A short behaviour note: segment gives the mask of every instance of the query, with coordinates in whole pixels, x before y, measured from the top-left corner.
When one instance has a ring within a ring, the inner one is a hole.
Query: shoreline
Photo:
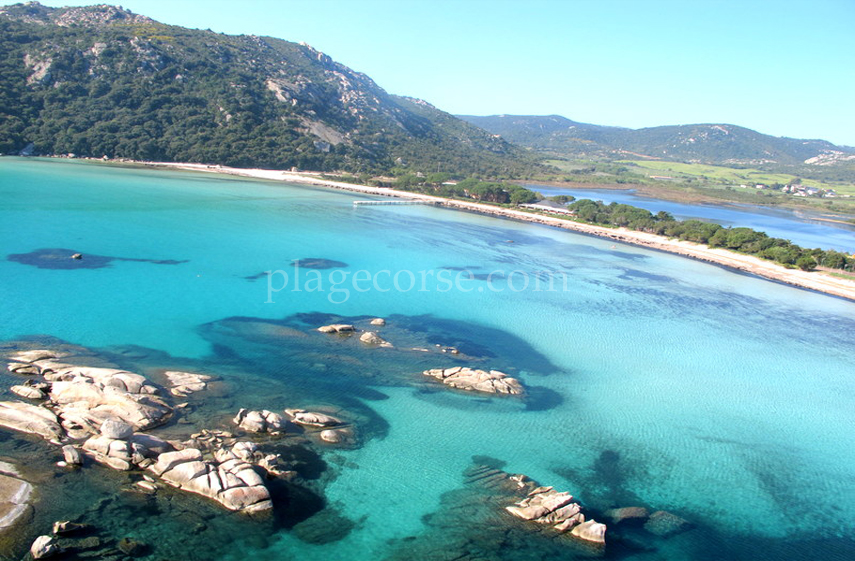
[[[674,254],[722,266],[770,280],[850,300],[855,302],[855,281],[832,276],[818,271],[808,272],[797,269],[789,269],[770,261],[720,248],[711,248],[705,245],[622,228],[611,228],[586,224],[544,214],[500,207],[475,202],[463,201],[381,187],[373,187],[323,179],[320,172],[293,172],[276,170],[232,168],[227,166],[184,163],[125,161],[103,163],[140,165],[151,168],[162,168],[211,173],[332,188],[370,195],[425,201],[447,208],[544,225]]]

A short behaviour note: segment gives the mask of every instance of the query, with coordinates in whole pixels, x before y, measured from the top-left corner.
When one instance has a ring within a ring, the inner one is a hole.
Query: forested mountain
[[[801,164],[813,158],[829,160],[855,153],[855,149],[837,146],[822,140],[803,140],[770,136],[742,127],[726,124],[704,124],[656,127],[637,129],[610,127],[581,123],[559,116],[531,116],[496,115],[492,116],[458,116],[463,119],[520,146],[548,154],[589,158],[633,158],[637,155],[668,160],[717,164]]]
[[[398,165],[416,171],[454,171],[462,174],[524,176],[536,168],[522,149],[418,100],[390,95],[366,76],[341,65],[310,46],[267,37],[227,35],[166,25],[111,5],[53,9],[31,2],[0,8],[0,154],[17,153],[32,143],[34,154],[66,154],[222,164],[231,166],[384,172]]]

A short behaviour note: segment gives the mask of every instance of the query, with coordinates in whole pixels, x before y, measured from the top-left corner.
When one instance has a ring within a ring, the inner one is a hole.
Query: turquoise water
[[[734,227],[748,227],[765,232],[770,236],[786,239],[807,248],[833,249],[851,253],[855,252],[855,225],[826,221],[814,212],[780,209],[744,204],[721,205],[680,203],[637,195],[635,190],[591,189],[569,189],[539,185],[528,185],[547,196],[564,194],[576,197],[631,205],[649,210],[654,213],[661,211],[669,212],[678,219],[698,219]]]
[[[855,553],[855,381],[855,303],[785,286],[691,260],[549,228],[422,206],[353,208],[355,194],[200,174],[132,169],[74,162],[5,158],[0,160],[0,341],[46,335],[100,351],[139,370],[185,363],[220,375],[226,389],[200,402],[193,420],[216,424],[239,407],[281,408],[315,403],[338,407],[356,419],[362,445],[352,450],[319,449],[306,464],[327,466],[307,485],[328,507],[300,523],[239,531],[259,538],[219,542],[215,552],[185,559],[395,559],[413,545],[444,541],[425,516],[455,504],[473,455],[495,457],[508,470],[573,493],[592,511],[638,504],[674,512],[693,522],[693,530],[667,540],[649,538],[642,549],[610,542],[606,557],[624,559],[848,559]],[[566,290],[511,290],[505,279],[465,281],[457,291],[427,281],[425,290],[359,292],[344,282],[330,293],[329,270],[318,271],[329,290],[268,293],[267,270],[293,272],[292,259],[321,258],[346,262],[345,272],[390,270],[377,284],[386,289],[396,271],[451,271],[466,266],[478,275],[515,270],[515,288],[538,270],[566,275]],[[483,365],[513,373],[534,390],[531,400],[490,399],[444,391],[423,383],[418,372],[451,358],[403,350],[421,332],[428,342],[455,345]],[[373,350],[313,334],[311,328],[330,318],[324,314],[348,319],[379,316],[390,319],[381,334],[401,348]],[[44,248],[65,248],[93,256],[120,258],[94,269],[46,269],[4,259]],[[176,544],[195,543],[182,526],[167,526],[169,509],[127,505],[116,495],[130,526],[137,517],[162,517]],[[328,540],[306,539],[305,525],[327,526],[323,517],[334,511],[349,527]],[[501,558],[551,558],[534,543],[503,544]],[[35,454],[41,444],[3,436],[0,455]],[[204,510],[206,523],[214,528],[218,510],[193,499],[177,498],[187,518]],[[69,495],[94,493],[90,474],[44,484],[67,486]],[[470,530],[474,542],[493,539],[489,527]],[[139,364],[120,352],[130,344],[139,351]],[[48,507],[55,518],[71,507],[59,502]],[[459,552],[449,543],[448,558]]]

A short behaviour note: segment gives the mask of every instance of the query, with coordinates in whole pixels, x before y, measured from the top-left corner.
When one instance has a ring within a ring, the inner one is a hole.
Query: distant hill
[[[747,128],[726,124],[704,124],[656,127],[637,129],[602,126],[576,122],[560,116],[517,116],[513,115],[471,116],[459,115],[460,118],[514,143],[532,150],[555,155],[588,158],[629,158],[646,157],[668,160],[717,164],[748,164],[752,165],[775,164],[794,165],[806,163],[831,162],[855,153],[855,148],[840,147],[824,140],[802,140],[765,135]]]
[[[485,176],[529,173],[537,167],[524,150],[421,101],[388,94],[367,76],[338,63],[310,46],[267,37],[233,36],[166,25],[122,9],[108,5],[54,9],[32,2],[0,8],[0,153],[17,153],[32,143],[32,153],[195,162],[254,167],[386,172],[397,166],[417,171],[447,171]]]

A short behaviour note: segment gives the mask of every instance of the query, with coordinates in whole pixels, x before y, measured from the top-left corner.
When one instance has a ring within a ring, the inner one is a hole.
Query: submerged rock
[[[143,543],[129,537],[125,537],[120,540],[117,545],[118,549],[124,554],[132,557],[136,557],[144,555],[148,547]]]
[[[496,370],[489,371],[472,369],[467,367],[455,367],[451,368],[426,370],[423,374],[440,380],[442,383],[451,387],[464,390],[498,394],[520,395],[524,393],[524,388],[517,379],[508,376],[504,373]]]
[[[669,537],[688,530],[691,528],[691,524],[686,520],[669,512],[660,510],[650,514],[648,520],[644,525],[644,529],[649,532],[662,537]]]
[[[369,331],[363,333],[360,337],[360,341],[366,344],[370,345],[374,345],[384,347],[392,347],[393,345],[387,341],[382,338],[374,332]]]
[[[22,363],[33,363],[42,360],[60,358],[64,354],[45,349],[38,349],[36,350],[22,351],[10,356],[11,360]]]
[[[6,402],[0,402],[0,426],[23,432],[40,436],[46,440],[58,442],[64,438],[64,432],[56,415],[51,411],[43,407],[16,401]]]
[[[167,377],[171,387],[169,392],[178,397],[185,397],[190,394],[207,389],[207,382],[213,378],[206,375],[194,373],[175,371],[168,371],[163,374]]]
[[[91,529],[90,525],[82,523],[77,523],[65,520],[67,521],[58,521],[53,524],[52,533],[57,536],[62,535],[67,535],[76,533]]]
[[[340,428],[336,429],[326,429],[320,432],[319,435],[320,439],[324,442],[332,444],[340,444],[347,443],[353,440],[353,431],[349,428]]]
[[[624,507],[609,510],[604,513],[613,523],[618,524],[626,522],[643,522],[649,517],[649,511],[643,507]]]

